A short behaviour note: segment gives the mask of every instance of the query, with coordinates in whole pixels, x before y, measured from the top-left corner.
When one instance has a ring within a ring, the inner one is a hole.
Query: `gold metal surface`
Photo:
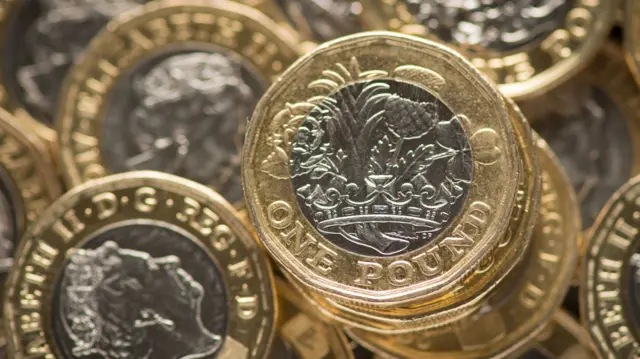
[[[364,307],[351,307],[324,296],[305,289],[303,285],[296,283],[308,299],[314,303],[325,316],[344,325],[382,333],[405,333],[417,330],[439,327],[460,320],[478,309],[491,292],[508,274],[523,257],[535,226],[540,198],[541,184],[538,155],[529,125],[517,106],[511,101],[507,99],[507,105],[519,148],[520,157],[522,161],[522,170],[516,202],[510,217],[511,221],[506,234],[491,254],[474,273],[452,290],[441,297],[411,306],[386,310]]]
[[[281,300],[282,311],[281,309],[279,329],[282,337],[294,350],[298,359],[353,359],[353,354],[346,337],[341,330],[324,322],[318,318],[315,308],[308,302],[289,284],[283,279],[276,277],[276,288]],[[270,358],[278,359],[284,356],[274,352]]]
[[[29,127],[19,124],[17,119],[0,107],[0,165],[6,172],[10,178],[12,187],[20,194],[14,210],[18,211],[15,215],[18,222],[16,232],[19,239],[28,224],[36,220],[47,207],[62,194],[60,180],[56,175],[53,160],[46,145]]]
[[[439,297],[451,290],[475,270],[496,246],[504,234],[514,202],[519,176],[515,150],[512,145],[513,133],[505,106],[498,92],[462,57],[443,46],[415,37],[386,32],[372,32],[348,36],[322,45],[296,62],[262,98],[250,122],[244,150],[243,184],[250,215],[265,246],[279,264],[310,288],[346,302],[391,307]],[[301,213],[289,175],[288,163],[292,142],[301,122],[314,106],[329,94],[349,84],[371,79],[399,79],[422,87],[435,94],[459,116],[465,117],[464,129],[471,142],[473,154],[473,180],[461,214],[439,235],[419,250],[406,254],[373,259],[375,267],[381,271],[379,276],[361,273],[372,258],[343,250],[322,236]],[[435,256],[438,267],[425,273],[417,263],[425,256]],[[484,223],[472,234],[462,233],[473,213]],[[388,270],[399,265],[407,270],[403,273]]]
[[[207,47],[217,46],[239,55],[255,68],[268,85],[278,74],[299,56],[299,49],[294,37],[260,12],[241,4],[221,1],[214,2],[197,0],[178,1],[174,0],[164,0],[147,4],[111,22],[89,45],[81,62],[75,65],[68,76],[61,94],[61,102],[56,120],[59,139],[61,160],[65,183],[72,187],[89,180],[99,178],[109,174],[101,157],[101,130],[109,95],[118,79],[142,61],[173,46],[188,44]]]
[[[615,193],[601,212],[595,224],[582,264],[581,274],[580,303],[583,325],[588,329],[597,352],[601,358],[625,358],[637,357],[640,352],[640,332],[637,323],[639,315],[637,298],[638,288],[637,279],[638,228],[640,228],[640,177],[636,176],[630,180]]]
[[[478,312],[452,325],[441,328],[393,336],[386,336],[357,329],[349,329],[348,333],[352,338],[373,351],[394,357],[409,359],[423,357],[442,359],[504,358],[520,349],[542,332],[555,309],[560,305],[571,280],[578,255],[576,239],[580,225],[574,194],[566,177],[553,154],[543,140],[538,140],[539,156],[542,172],[542,194],[539,214],[529,250],[521,265],[512,271]]]
[[[266,359],[275,329],[276,308],[274,283],[269,264],[255,240],[237,217],[235,210],[220,196],[205,186],[171,175],[147,171],[116,175],[79,186],[68,192],[42,214],[36,223],[27,230],[16,253],[15,266],[10,274],[4,307],[4,325],[9,334],[8,343],[9,357],[65,358],[54,335],[53,311],[59,309],[54,304],[55,288],[68,257],[95,233],[122,223],[154,223],[180,229],[196,242],[220,267],[227,294],[228,322],[224,342],[218,353],[218,358]]]
[[[522,48],[518,51],[503,52],[474,48],[460,48],[460,52],[467,53],[473,64],[484,71],[490,78],[498,84],[502,93],[516,100],[534,97],[546,92],[575,75],[589,63],[604,42],[615,19],[618,8],[618,0],[575,0],[561,25],[541,41]],[[363,0],[363,6],[367,10],[364,20],[369,28],[391,30],[423,36],[436,40],[438,39],[423,26],[416,23],[413,17],[406,7],[404,0]]]

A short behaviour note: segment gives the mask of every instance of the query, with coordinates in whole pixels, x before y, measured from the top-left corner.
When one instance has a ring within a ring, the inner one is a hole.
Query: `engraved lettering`
[[[354,284],[361,286],[368,287],[373,286],[373,280],[377,280],[383,277],[383,268],[381,264],[374,262],[358,261],[357,265],[359,269],[359,277],[354,280]]]
[[[318,249],[314,256],[305,260],[307,264],[322,274],[325,275],[329,274],[333,269],[333,265],[337,256],[336,252],[330,249],[322,243],[318,243]]]
[[[76,215],[74,210],[71,210],[64,214],[63,219],[65,220],[66,224],[61,220],[57,220],[52,227],[54,232],[64,241],[66,242],[70,240],[77,234],[85,228],[85,225],[79,219]]]
[[[290,205],[286,202],[282,201],[275,201],[268,206],[267,213],[268,218],[270,223],[274,228],[278,229],[282,229],[286,228],[293,223],[293,210]]]
[[[241,261],[228,266],[228,270],[230,275],[236,277],[245,278],[249,279],[253,277],[253,273],[250,265],[248,260],[246,258]]]
[[[106,192],[97,195],[92,198],[92,201],[98,210],[98,219],[102,220],[112,216],[117,212],[118,206],[118,201],[116,195],[110,192]]]
[[[212,245],[215,249],[219,251],[223,251],[229,248],[229,246],[235,242],[236,237],[228,226],[222,224],[215,227],[213,234],[210,241]]]
[[[400,260],[394,262],[389,265],[387,272],[387,277],[392,285],[399,286],[405,285],[411,282],[413,277],[413,266],[408,261]]]
[[[156,189],[149,187],[142,187],[137,189],[134,196],[134,208],[138,211],[145,213],[148,213],[154,210],[158,202],[156,198]]]
[[[236,296],[237,311],[236,312],[239,318],[244,320],[248,320],[253,318],[257,315],[258,311],[258,300],[257,296],[253,295],[254,296]]]
[[[425,253],[422,253],[416,256],[411,259],[418,267],[421,273],[426,276],[429,277],[437,275],[443,271],[444,267],[442,259],[438,253],[439,249],[438,247],[434,247]]]

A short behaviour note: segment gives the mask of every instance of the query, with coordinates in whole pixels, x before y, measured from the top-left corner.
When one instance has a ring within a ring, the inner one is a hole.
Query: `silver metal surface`
[[[54,306],[54,333],[65,358],[117,358],[144,359],[208,358],[217,353],[222,344],[227,324],[227,298],[219,270],[207,253],[186,236],[171,229],[149,224],[132,224],[106,230],[92,239],[84,247],[73,252],[66,263],[63,275],[58,285]]]
[[[299,128],[292,150],[290,168],[292,179],[301,209],[309,221],[332,242],[354,252],[374,256],[388,256],[420,248],[445,229],[461,210],[471,181],[472,169],[471,149],[465,133],[458,119],[445,104],[423,89],[408,83],[392,80],[377,80],[348,85],[322,102],[308,115]]]
[[[157,56],[120,78],[113,90],[102,126],[101,152],[108,169],[114,173],[136,170],[155,170],[176,174],[212,187],[233,204],[242,200],[242,192],[240,177],[240,152],[243,142],[245,125],[264,89],[262,82],[244,63],[239,57],[229,54],[187,50],[168,52]]]
[[[555,30],[562,24],[573,1],[569,0],[404,0],[410,13],[414,15],[417,22],[423,25],[434,35],[447,42],[470,46],[500,52],[514,51],[521,47],[536,43]]]

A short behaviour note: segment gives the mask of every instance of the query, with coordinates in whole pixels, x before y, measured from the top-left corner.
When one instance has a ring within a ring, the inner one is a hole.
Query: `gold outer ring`
[[[281,337],[294,348],[300,359],[354,359],[348,340],[342,331],[336,327],[322,321],[317,315],[315,308],[308,302],[288,283],[283,278],[275,277],[277,292],[281,299],[281,313],[278,327]],[[277,359],[277,353],[272,353],[270,358]]]
[[[551,150],[543,140],[537,139],[542,175],[542,197],[539,214],[530,247],[525,258],[496,289],[481,311],[454,324],[445,327],[394,336],[386,336],[357,329],[347,329],[348,335],[368,349],[388,356],[408,359],[422,357],[437,359],[502,359],[520,350],[544,330],[553,313],[561,304],[574,272],[578,254],[576,239],[580,226],[577,203],[571,185]]]
[[[512,145],[513,133],[505,106],[497,90],[464,58],[446,47],[420,38],[388,32],[370,32],[344,37],[324,44],[300,59],[285,72],[260,101],[249,124],[244,150],[243,183],[245,197],[251,217],[266,248],[279,264],[310,288],[348,302],[391,307],[438,297],[450,290],[473,271],[487,257],[504,233],[514,201],[519,176],[515,150]],[[364,280],[364,288],[354,282],[366,263],[373,258],[346,251],[326,239],[301,213],[289,175],[288,160],[292,142],[301,122],[317,102],[329,94],[351,83],[374,79],[398,79],[419,85],[438,95],[460,118],[469,117],[464,126],[474,154],[473,179],[464,207],[456,220],[426,246],[410,253],[373,259],[381,268],[381,276],[374,281]],[[486,219],[474,239],[463,239],[458,232],[478,207]],[[441,266],[427,273],[412,263],[427,255],[442,256]],[[389,267],[404,267],[406,276],[396,281],[389,279],[396,271],[387,272]],[[291,241],[297,245],[288,244],[287,233],[299,233]],[[304,238],[308,238],[303,249],[296,249]],[[451,242],[458,249],[449,250]]]
[[[518,100],[535,97],[546,92],[572,77],[589,63],[606,39],[618,11],[618,0],[576,0],[573,7],[568,13],[563,23],[538,44],[526,46],[519,52],[514,51],[506,53],[466,49],[459,44],[461,52],[467,53],[473,64],[484,71],[493,81],[499,84],[500,91],[508,97]],[[364,19],[368,27],[375,29],[393,30],[415,35],[425,36],[438,41],[436,36],[431,34],[424,26],[416,23],[403,0],[363,0],[366,15]]]
[[[0,166],[4,168],[11,181],[11,187],[16,189],[20,197],[16,207],[21,213],[14,214],[18,221],[17,236],[21,236],[27,225],[36,220],[49,205],[62,194],[60,179],[56,176],[55,167],[47,146],[30,128],[19,123],[17,119],[0,107]]]
[[[480,307],[491,292],[509,273],[522,258],[528,246],[534,228],[540,202],[541,182],[537,152],[530,128],[524,117],[513,101],[506,99],[517,141],[519,145],[523,168],[516,203],[511,216],[511,223],[507,232],[485,263],[456,288],[445,296],[426,303],[420,303],[414,306],[383,311],[365,307],[351,307],[305,289],[303,285],[294,280],[293,282],[309,300],[315,304],[325,316],[343,325],[387,334],[404,333],[438,327],[460,320],[469,315]]]
[[[640,214],[640,176],[636,176],[623,185],[609,200],[598,216],[582,262],[580,284],[580,307],[583,324],[589,331],[594,347],[601,358],[626,358],[636,356],[640,351],[640,334],[635,321],[639,314],[630,297],[635,288],[629,288],[632,256],[637,250],[638,233]]]
[[[605,92],[620,111],[625,122],[631,142],[632,158],[622,160],[631,161],[631,169],[630,178],[640,173],[640,86],[633,80],[628,68],[625,63],[621,48],[617,43],[609,42],[600,50],[589,66],[574,79],[564,86],[570,87],[575,82],[583,82]],[[561,102],[551,93],[519,104],[534,128],[548,116],[549,109],[558,106],[562,106]],[[590,236],[592,225],[583,229],[583,234],[580,238],[579,246],[582,255],[586,249],[586,241]],[[554,91],[563,91],[563,86]]]
[[[267,357],[275,330],[276,306],[275,287],[270,266],[261,249],[231,205],[209,188],[176,176],[150,171],[141,171],[110,176],[81,185],[68,192],[42,213],[37,221],[25,233],[16,253],[13,268],[9,276],[4,307],[4,324],[8,337],[8,352],[10,357],[30,356],[37,347],[38,353],[49,358],[64,358],[54,337],[53,314],[53,296],[67,258],[73,250],[81,246],[96,232],[120,223],[135,221],[149,221],[178,228],[188,234],[220,267],[227,294],[226,302],[229,314],[224,342],[218,353],[219,358],[263,359]]]
[[[71,69],[65,81],[61,94],[61,101],[56,119],[60,148],[60,156],[65,182],[70,188],[92,179],[100,178],[109,174],[101,156],[101,124],[105,115],[108,97],[118,79],[140,62],[177,44],[191,44],[207,46],[219,46],[242,57],[255,68],[266,84],[270,84],[278,74],[298,57],[300,51],[294,38],[274,22],[258,11],[242,4],[223,1],[189,0],[162,0],[139,7],[113,20],[90,43],[81,61]]]

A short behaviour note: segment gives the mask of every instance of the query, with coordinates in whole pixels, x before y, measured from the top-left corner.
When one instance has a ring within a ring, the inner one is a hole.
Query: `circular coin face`
[[[4,52],[12,55],[3,57],[0,67],[1,89],[5,96],[3,105],[18,114],[18,120],[32,124],[48,138],[54,132],[49,128],[53,125],[54,114],[60,95],[60,91],[65,75],[95,34],[113,17],[146,2],[146,0],[118,0],[105,2],[101,1],[85,0],[71,2],[62,0],[8,0],[1,5],[4,14],[0,22],[2,33],[0,44]]]
[[[638,235],[638,218],[640,218],[640,210],[635,202],[640,189],[638,177],[634,177],[615,193],[602,211],[593,227],[593,235],[588,245],[582,268],[583,280],[581,291],[581,308],[584,318],[585,325],[589,330],[598,352],[602,357],[623,358],[640,355],[640,334],[637,329],[640,322],[640,243]],[[610,318],[616,318],[615,322]]]
[[[617,46],[610,44],[596,56],[595,62],[574,80],[539,98],[521,103],[523,110],[538,132],[546,139],[560,159],[570,177],[580,205],[583,226],[586,230],[592,225],[597,215],[611,195],[634,174],[640,169],[640,162],[635,154],[640,146],[640,118],[633,103],[636,99],[640,100],[640,90],[626,69],[621,51]]]
[[[493,290],[513,269],[516,264],[520,263],[531,238],[537,216],[541,189],[540,170],[537,159],[537,150],[531,131],[524,117],[512,101],[506,101],[516,137],[521,160],[522,176],[520,176],[516,201],[510,216],[511,221],[505,234],[489,257],[462,283],[449,291],[445,297],[418,303],[409,307],[384,309],[349,306],[317,293],[301,290],[300,292],[318,307],[323,315],[348,327],[353,327],[385,334],[397,334],[438,327],[455,322],[473,313],[482,305]]]
[[[303,58],[285,72],[278,83],[270,88],[259,104],[250,124],[244,151],[244,176],[245,196],[260,235],[269,251],[286,270],[315,289],[349,301],[356,299],[384,305],[439,295],[479,264],[504,232],[514,200],[519,175],[511,125],[503,102],[496,90],[462,58],[445,47],[413,37],[381,32],[349,36],[323,46]]]
[[[617,10],[617,1],[553,0],[522,0],[455,2],[440,0],[389,0],[380,4],[372,0],[365,0],[364,6],[369,12],[363,16],[364,21],[372,26],[424,35],[460,48],[471,58],[473,63],[484,71],[499,85],[502,92],[509,97],[520,99],[542,93],[574,75],[591,59],[606,37]]]
[[[542,199],[532,240],[524,261],[509,274],[477,312],[451,325],[439,328],[398,335],[383,335],[358,329],[349,329],[348,334],[362,345],[374,351],[393,357],[402,358],[467,359],[506,358],[520,351],[543,330],[545,325],[561,302],[573,276],[578,255],[576,238],[579,232],[578,208],[569,183],[549,148],[542,140],[538,140],[538,145],[542,176]]]
[[[239,152],[242,146],[246,122],[263,92],[275,75],[296,58],[297,48],[288,38],[277,35],[277,25],[256,11],[238,4],[207,5],[203,1],[177,5],[169,0],[144,7],[129,17],[115,21],[91,44],[83,61],[74,68],[64,91],[64,101],[59,114],[60,141],[66,181],[70,186],[111,173],[119,173],[134,170],[155,170],[179,175],[214,188],[232,203],[241,203],[240,162]],[[91,104],[87,107],[87,95]]]
[[[10,270],[14,248],[26,227],[39,217],[43,210],[49,206],[62,192],[47,147],[23,125],[18,123],[15,117],[0,108],[0,278]]]
[[[214,192],[193,182],[156,172],[133,172],[99,180],[76,188],[57,201],[26,234],[17,255],[16,264],[10,277],[5,316],[7,328],[12,328],[25,317],[39,318],[30,325],[39,327],[37,332],[25,328],[10,331],[9,351],[12,356],[26,355],[36,342],[42,353],[53,358],[226,358],[231,356],[246,359],[265,358],[269,350],[275,315],[273,284],[269,266],[257,245],[228,203]],[[38,284],[28,280],[31,275],[39,276]],[[39,306],[23,306],[24,299]]]

